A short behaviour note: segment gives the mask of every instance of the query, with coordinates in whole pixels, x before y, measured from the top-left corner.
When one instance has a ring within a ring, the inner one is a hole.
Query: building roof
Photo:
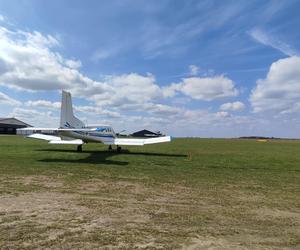
[[[156,137],[161,135],[158,133],[153,132],[145,129],[138,131],[131,134],[131,136],[135,136],[150,137]]]
[[[19,125],[28,127],[32,127],[31,125],[24,122],[16,118],[12,117],[7,118],[7,117],[5,118],[0,118],[0,124],[4,124]]]

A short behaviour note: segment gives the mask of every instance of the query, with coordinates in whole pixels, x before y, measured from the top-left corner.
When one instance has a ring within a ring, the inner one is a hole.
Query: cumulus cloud
[[[136,73],[132,73],[120,75],[106,76],[100,81],[96,81],[80,73],[79,69],[81,65],[81,61],[67,59],[63,58],[60,54],[54,51],[54,48],[60,45],[58,40],[51,36],[45,36],[38,32],[12,31],[0,26],[0,34],[1,38],[0,43],[0,84],[6,87],[32,91],[49,90],[58,90],[63,89],[70,90],[76,96],[82,97],[90,100],[101,106],[119,107],[125,104],[141,104],[156,100],[163,97],[163,93],[161,88],[157,84],[154,76],[150,74],[142,75]],[[50,103],[26,103],[29,105],[50,105]]]
[[[3,104],[12,106],[16,106],[21,104],[21,102],[20,102],[17,100],[16,100],[1,92],[0,93],[0,103]]]
[[[99,115],[104,116],[107,118],[119,118],[121,117],[120,113],[103,109],[99,107],[91,106],[74,106],[74,110],[78,112],[87,113],[95,115],[95,114]]]
[[[243,103],[239,101],[235,102],[231,102],[225,103],[220,106],[220,110],[227,111],[240,111],[244,109],[245,107],[244,103]]]
[[[49,35],[45,36],[38,32],[11,31],[0,26],[0,34],[1,38],[0,43],[0,84],[9,87],[13,87],[18,89],[33,90],[45,90],[68,89],[86,85],[89,81],[93,82],[92,80],[84,76],[78,71],[75,69],[81,64],[77,61],[71,60],[66,60],[59,54],[53,51],[52,48],[58,46],[59,42],[53,37]]]
[[[94,106],[83,106],[73,105],[74,111],[77,112],[81,112],[87,114],[95,114],[104,116],[108,118],[116,118],[122,116],[117,112],[106,110],[100,107]],[[38,100],[34,101],[30,100],[26,102],[25,101],[25,106],[35,108],[43,108],[52,110],[58,110],[62,107],[60,102],[53,102],[46,100]]]
[[[69,59],[70,60],[65,60],[65,63],[69,68],[76,69],[80,68],[82,65],[81,61],[77,60],[73,60]]]
[[[255,112],[271,111],[287,113],[290,112],[300,112],[300,70],[299,72],[300,64],[300,57],[296,56],[281,59],[273,63],[272,64],[267,75],[265,79],[259,79],[256,84],[256,87],[252,91],[250,98],[250,100]]]
[[[202,77],[196,77],[184,78],[181,83],[175,83],[162,88],[156,83],[155,77],[151,74],[142,75],[135,73],[131,73],[119,75],[105,76],[100,81],[96,81],[80,73],[81,62],[73,59],[72,60],[63,58],[59,53],[55,52],[55,48],[60,45],[58,40],[49,35],[43,35],[38,32],[11,31],[1,26],[0,31],[1,38],[0,43],[0,84],[7,87],[33,91],[66,89],[71,91],[73,95],[87,99],[94,102],[96,106],[101,107],[101,110],[107,110],[108,114],[112,109],[131,110],[138,110],[154,114],[169,114],[178,112],[178,108],[157,103],[166,97],[171,97],[180,92],[194,99],[203,100],[211,100],[238,95],[237,91],[232,80],[224,76]],[[47,107],[51,109],[58,108],[58,105],[41,100],[37,101],[30,101],[25,104],[30,107]],[[197,66],[191,64],[190,69],[192,74],[196,74],[198,70]],[[114,117],[117,113],[109,113]]]
[[[145,107],[150,113],[159,115],[160,116],[166,117],[176,115],[180,115],[183,110],[182,108],[174,107],[168,105],[158,104],[148,104],[147,107]]]
[[[25,105],[29,107],[45,108],[52,109],[60,109],[61,105],[61,103],[59,102],[53,102],[45,100],[38,100],[34,101],[28,100],[30,101],[25,102]]]
[[[39,126],[48,127],[57,127],[59,119],[58,117],[54,115],[51,111],[47,111],[43,112],[33,109],[20,108],[18,107],[13,109],[13,111],[8,115],[11,117],[16,117],[28,123],[29,124],[34,125],[38,124]]]
[[[106,93],[100,94],[95,96],[94,100],[100,103],[105,100],[109,103],[119,107],[123,103],[144,103],[151,100],[161,98],[162,96],[161,90],[159,86],[155,82],[155,78],[153,75],[149,74],[145,76],[134,73],[129,73],[131,74],[126,74],[117,76],[113,76],[107,77],[103,83],[103,86],[107,86],[106,89]],[[109,98],[106,98],[108,94]]]
[[[221,111],[216,113],[216,117],[225,118],[225,117],[229,117],[231,115],[227,112],[225,111]]]
[[[71,91],[72,95],[90,101],[89,105],[82,106],[74,105],[75,111],[86,120],[108,123],[110,118],[123,129],[128,126],[137,129],[143,127],[157,129],[175,126],[185,129],[187,122],[196,128],[225,123],[223,122],[233,118],[227,112],[223,111],[215,113],[202,110],[190,110],[178,104],[179,107],[166,104],[163,99],[181,93],[188,96],[184,98],[208,101],[227,97],[236,96],[238,92],[233,81],[225,76],[193,77],[184,78],[180,83],[174,83],[161,88],[152,74],[143,75],[134,73],[106,76],[97,81],[90,78],[80,72],[81,62],[74,59],[67,59],[54,50],[61,44],[56,38],[36,32],[12,31],[2,27],[0,33],[0,85],[19,90],[35,91],[48,90],[58,90],[65,89]],[[10,115],[15,116],[33,125],[46,126],[57,126],[59,118],[57,116],[60,103],[43,100],[31,100],[24,103],[24,107],[15,108]],[[191,74],[196,74],[197,69],[193,66]]]
[[[175,92],[181,92],[186,95],[192,97],[193,99],[209,101],[238,95],[238,91],[235,87],[234,82],[230,79],[226,77],[221,75],[222,76],[204,77],[196,77],[184,78],[181,83],[173,84],[169,87],[168,87],[163,91],[170,96],[174,95]]]

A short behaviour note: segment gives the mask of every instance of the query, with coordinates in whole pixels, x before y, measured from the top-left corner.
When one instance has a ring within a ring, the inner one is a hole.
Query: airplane
[[[62,93],[61,109],[60,120],[60,128],[53,128],[31,127],[19,129],[17,130],[24,131],[41,131],[44,133],[51,133],[55,132],[57,136],[39,133],[35,133],[26,137],[30,138],[39,139],[48,141],[48,143],[53,144],[64,144],[77,145],[77,151],[82,153],[82,145],[86,143],[102,143],[108,146],[108,151],[112,150],[112,146],[116,145],[117,152],[121,152],[121,147],[126,145],[131,146],[140,146],[157,143],[170,142],[172,137],[168,136],[164,136],[151,138],[118,138],[116,134],[111,126],[104,125],[94,126],[85,126],[85,124],[73,114],[72,98],[70,93],[63,90]]]

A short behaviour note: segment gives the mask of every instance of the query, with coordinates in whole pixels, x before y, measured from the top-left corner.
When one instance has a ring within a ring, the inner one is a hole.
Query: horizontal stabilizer
[[[32,134],[26,137],[31,138],[44,140],[51,141],[55,141],[53,140],[60,141],[61,139],[61,138],[57,136],[48,135],[36,133],[37,134]]]
[[[30,138],[39,139],[48,141],[51,144],[65,144],[78,145],[82,145],[83,143],[83,141],[79,139],[71,140],[62,140],[60,137],[56,136],[41,134],[37,134],[39,133],[35,134],[33,134],[26,137]]]
[[[114,139],[114,145],[123,145],[142,146],[148,144],[153,144],[158,143],[169,142],[171,141],[171,137],[169,136],[165,136],[163,137],[159,137],[143,139],[125,138],[118,138]]]

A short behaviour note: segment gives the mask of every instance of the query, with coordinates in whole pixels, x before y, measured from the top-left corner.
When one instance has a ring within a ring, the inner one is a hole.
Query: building
[[[140,131],[135,132],[132,134],[130,135],[133,137],[158,137],[162,135],[160,132],[156,132],[156,133],[145,129]]]
[[[17,129],[19,128],[32,127],[32,126],[26,123],[15,118],[0,118],[0,134],[17,134]]]

